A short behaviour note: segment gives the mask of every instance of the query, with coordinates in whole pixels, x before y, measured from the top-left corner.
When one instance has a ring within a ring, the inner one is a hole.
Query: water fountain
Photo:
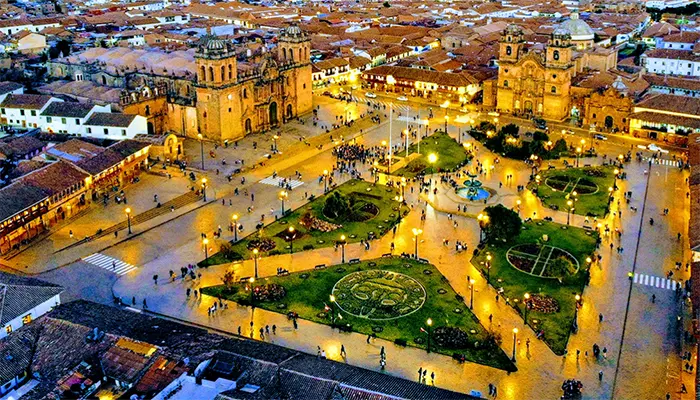
[[[467,172],[467,176],[471,179],[465,181],[463,184],[465,187],[456,190],[457,195],[470,201],[482,201],[486,200],[491,196],[490,192],[482,187],[482,183],[476,179],[477,175]]]

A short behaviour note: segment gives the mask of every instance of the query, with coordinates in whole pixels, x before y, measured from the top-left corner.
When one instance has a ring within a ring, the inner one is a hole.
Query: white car
[[[367,92],[365,95],[367,96],[365,97],[372,98],[376,98],[377,96],[377,95],[371,92]]]
[[[396,100],[401,101],[408,101],[408,98],[405,96],[400,96],[396,98],[398,99]]]
[[[656,152],[667,153],[670,151],[661,148],[655,144],[649,144],[647,147],[648,150]]]
[[[494,112],[489,112],[488,115],[497,117],[501,115],[500,114],[499,112],[492,111]]]

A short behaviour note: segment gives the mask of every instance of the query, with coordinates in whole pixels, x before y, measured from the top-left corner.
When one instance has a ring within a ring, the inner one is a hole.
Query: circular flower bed
[[[286,296],[286,291],[284,287],[278,284],[265,284],[267,285],[255,286],[253,293],[254,300],[259,301],[278,301]]]
[[[440,347],[453,348],[464,348],[468,346],[468,337],[466,332],[456,327],[438,327],[433,332],[433,337],[435,341]]]
[[[262,252],[266,252],[272,250],[276,247],[276,243],[272,239],[268,238],[262,238],[258,239],[253,239],[248,242],[247,246],[248,250],[252,250],[256,248]]]
[[[530,297],[529,303],[531,310],[544,313],[554,313],[559,311],[559,306],[557,301],[553,297],[546,295],[535,294]]]

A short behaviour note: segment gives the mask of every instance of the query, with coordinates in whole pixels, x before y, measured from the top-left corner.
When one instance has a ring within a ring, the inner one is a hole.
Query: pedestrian
[[[431,373],[431,383],[434,387],[435,385],[435,373],[433,370]]]
[[[422,372],[423,370],[421,366],[418,371],[418,380],[419,384],[421,382]]]
[[[265,328],[265,333],[269,335],[270,331],[270,329],[269,325],[266,325]]]
[[[146,309],[148,308],[146,298],[144,298],[143,301],[143,308]]]
[[[272,329],[273,334],[277,335],[276,334],[276,326],[277,325],[273,324]]]
[[[385,350],[384,346],[381,346],[380,353],[380,355],[382,358],[385,357]]]
[[[293,326],[295,330],[298,329],[298,326],[296,318],[294,318],[293,321]]]
[[[326,359],[326,354],[325,350],[321,350],[321,357],[322,359]]]
[[[602,383],[603,376],[603,372],[601,369],[598,374],[599,378],[599,382],[600,380]]]
[[[602,323],[604,318],[602,313],[599,313],[599,323]]]
[[[607,359],[607,348],[605,347],[603,347],[602,354],[603,352],[603,357]]]
[[[492,323],[493,318],[493,314],[490,314],[489,317],[489,322]],[[498,299],[498,296],[497,297]]]
[[[497,388],[494,384],[493,393],[494,400],[496,397],[497,399],[498,393]]]
[[[368,334],[367,336],[366,343],[369,344],[370,342],[371,335]]]
[[[493,395],[493,388],[495,386],[491,383],[490,382],[488,386],[489,392],[489,396]]]
[[[688,392],[686,387],[684,383],[681,383],[681,393],[683,394],[687,394]]]
[[[499,300],[499,294],[496,294],[495,298],[496,302],[497,304]]]
[[[74,236],[74,235],[72,230],[69,230],[69,235],[72,240]]]
[[[265,336],[264,338],[264,329],[262,326],[259,330],[260,338],[262,340],[264,340]]]
[[[237,329],[237,332],[240,337],[241,335],[241,326],[239,325]]]
[[[526,351],[529,352],[530,341],[529,337],[526,341]]]
[[[346,351],[344,347],[345,346],[341,344],[340,354],[344,359],[346,356]]]
[[[578,360],[580,356],[580,349],[577,349],[576,352],[576,359]]]
[[[320,346],[317,346],[317,357],[320,357],[321,353],[321,349]]]

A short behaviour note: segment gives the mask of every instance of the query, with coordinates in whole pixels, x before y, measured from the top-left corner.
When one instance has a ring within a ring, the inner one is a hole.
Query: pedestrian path
[[[669,279],[661,277],[644,274],[640,274],[636,273],[633,280],[635,284],[636,283],[644,285],[663,289],[672,290],[676,290],[679,285],[676,281]]]
[[[650,157],[645,157],[644,160],[648,162],[649,161],[653,161],[651,162],[655,165],[662,165],[666,166],[679,167],[680,160],[676,160],[666,159]]]
[[[260,181],[260,183],[278,187],[284,187],[284,178],[280,177],[270,176]],[[287,179],[286,182],[292,189],[294,189],[304,184],[304,182],[299,180]]]
[[[366,98],[364,97],[352,96],[353,101],[360,103],[364,103],[365,104],[369,102],[370,104],[379,105],[386,108],[387,113],[392,102],[386,100],[372,99]],[[394,102],[393,105],[394,112],[408,112],[411,108],[407,105]]]
[[[115,258],[104,255],[100,253],[95,253],[91,255],[84,258],[83,257],[83,261],[95,266],[105,269],[118,275],[124,275],[138,268],[135,266]]]

